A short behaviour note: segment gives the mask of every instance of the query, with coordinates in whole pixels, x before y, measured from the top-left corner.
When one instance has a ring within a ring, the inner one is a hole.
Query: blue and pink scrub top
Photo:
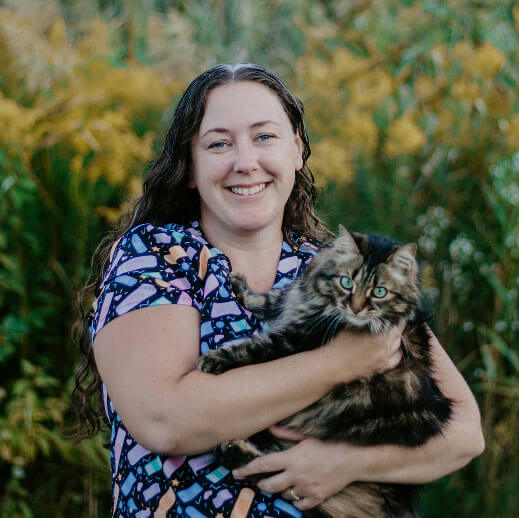
[[[211,246],[203,236],[198,221],[188,225],[168,224],[160,227],[142,223],[125,233],[112,251],[110,265],[96,295],[89,322],[92,341],[101,328],[116,317],[140,308],[168,304],[180,304],[195,307],[200,313],[200,354],[261,331],[263,325],[251,312],[240,306],[233,295],[229,275],[231,268],[230,260],[219,250]],[[266,494],[244,480],[235,480],[227,468],[217,463],[210,452],[193,456],[168,456],[151,452],[137,443],[127,430],[103,385],[103,395],[106,414],[111,427],[112,513],[113,518],[133,516],[140,518],[154,517],[225,518],[267,518],[271,517],[300,518],[303,514],[289,502],[276,495]],[[288,284],[304,271],[318,250],[315,245],[295,235],[296,247],[283,241],[274,287],[280,288]]]

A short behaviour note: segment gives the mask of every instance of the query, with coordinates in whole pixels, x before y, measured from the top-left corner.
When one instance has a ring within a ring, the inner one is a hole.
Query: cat
[[[317,402],[278,423],[306,435],[328,441],[346,441],[359,445],[395,444],[413,447],[422,445],[431,437],[441,433],[451,415],[452,401],[442,394],[433,378],[430,348],[430,337],[421,303],[415,244],[400,245],[388,239],[371,234],[351,233],[341,226],[338,237],[320,250],[302,276],[286,287],[263,294],[254,293],[248,287],[244,276],[231,273],[233,290],[239,302],[268,324],[261,334],[244,339],[237,344],[210,351],[200,358],[198,367],[203,371],[218,374],[239,366],[260,363],[321,346],[328,341],[341,329],[379,334],[405,321],[402,337],[402,360],[395,369],[337,386]],[[417,486],[409,485],[355,482],[326,500],[306,516],[326,516],[346,518],[393,518],[416,517]],[[218,447],[218,454],[226,465],[232,468],[243,465],[256,456],[289,448],[294,443],[276,438],[267,431],[262,431],[245,441],[237,440]]]

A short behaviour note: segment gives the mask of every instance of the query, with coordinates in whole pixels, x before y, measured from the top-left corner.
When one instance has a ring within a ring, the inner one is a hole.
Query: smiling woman
[[[205,113],[200,126],[199,133],[192,141],[192,151],[193,165],[191,186],[197,188],[201,201],[201,221],[205,234],[213,244],[219,247],[220,243],[242,233],[257,232],[257,237],[274,235],[281,244],[284,208],[291,193],[295,179],[295,171],[303,167],[301,137],[294,129],[276,94],[266,87],[253,81],[243,81],[222,86],[210,92],[207,97]]]
[[[217,376],[196,369],[200,355],[261,331],[263,323],[237,302],[230,280],[231,270],[245,275],[252,289],[262,292],[289,284],[307,268],[322,241],[331,235],[314,214],[315,186],[306,162],[310,154],[301,104],[278,78],[256,65],[219,65],[195,78],[178,103],[162,152],[146,177],[143,194],[127,217],[101,244],[95,258],[98,270],[94,303],[85,321],[81,346],[85,358],[77,370],[75,394],[80,420],[80,438],[91,437],[100,429],[102,407],[111,432],[111,464],[113,475],[113,516],[264,517],[298,516],[355,480],[414,482],[432,480],[462,466],[482,448],[478,411],[468,387],[436,341],[433,355],[443,393],[455,401],[453,424],[444,437],[415,451],[381,445],[374,450],[294,436],[289,430],[272,429],[273,433],[295,441],[296,445],[282,453],[270,455],[245,468],[244,474],[276,472],[256,486],[248,480],[236,478],[209,453],[218,443],[251,436],[314,403],[337,385],[392,368],[401,357],[399,327],[379,336],[342,331],[323,347],[260,364],[241,367]],[[101,406],[91,406],[94,394]]]

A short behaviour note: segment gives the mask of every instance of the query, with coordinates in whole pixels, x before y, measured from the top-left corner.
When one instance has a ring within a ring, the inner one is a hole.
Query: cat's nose
[[[354,294],[350,303],[350,308],[351,310],[354,314],[358,314],[364,307],[365,303],[365,299],[362,297],[357,297]]]

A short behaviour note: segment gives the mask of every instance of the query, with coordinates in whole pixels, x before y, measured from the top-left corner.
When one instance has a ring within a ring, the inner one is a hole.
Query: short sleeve
[[[200,260],[206,253],[205,247],[183,232],[146,224],[142,224],[128,231],[117,243],[111,255],[111,260],[92,307],[90,326],[91,340],[112,319],[137,309],[156,305],[177,304],[192,306],[200,311],[202,298],[201,289]]]

